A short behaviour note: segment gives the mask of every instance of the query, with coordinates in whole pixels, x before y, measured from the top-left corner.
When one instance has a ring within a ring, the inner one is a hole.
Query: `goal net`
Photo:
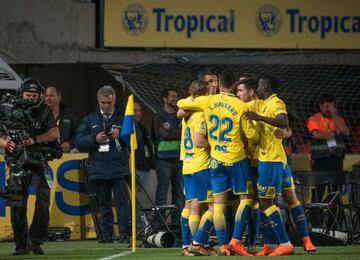
[[[238,76],[246,72],[258,75],[269,74],[278,78],[280,82],[278,94],[286,103],[293,132],[293,140],[295,152],[302,153],[308,153],[310,148],[309,141],[309,134],[306,130],[305,124],[308,117],[319,110],[319,97],[325,93],[332,93],[337,99],[337,108],[346,121],[352,133],[347,140],[347,153],[360,153],[360,51],[295,51],[279,51],[275,52],[263,51],[242,52],[232,51],[200,53],[194,52],[161,54],[147,62],[132,64],[110,64],[101,66],[154,112],[160,111],[162,107],[160,95],[163,89],[171,87],[177,89],[181,97],[187,96],[187,89],[191,82],[196,79],[199,71],[205,67],[212,67],[216,69],[230,69]]]

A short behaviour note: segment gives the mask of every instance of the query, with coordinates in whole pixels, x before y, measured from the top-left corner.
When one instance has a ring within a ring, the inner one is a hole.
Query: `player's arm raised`
[[[185,110],[200,111],[204,111],[205,108],[208,100],[209,96],[199,96],[201,97],[181,99],[177,102],[177,106],[182,109]]]

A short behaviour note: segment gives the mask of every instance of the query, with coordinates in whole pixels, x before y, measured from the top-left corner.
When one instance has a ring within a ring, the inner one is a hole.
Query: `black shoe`
[[[130,243],[130,235],[126,234],[123,234],[119,236],[118,244],[119,243],[128,243],[126,244]]]
[[[15,251],[12,255],[16,256],[17,255],[28,255],[30,252],[30,250],[26,248],[23,248],[19,247],[21,248],[16,248]]]
[[[41,249],[40,244],[33,243],[30,247],[30,248],[33,253],[33,254],[38,255],[44,255],[44,251]]]
[[[110,238],[103,238],[99,240],[98,239],[98,243],[113,243],[114,241],[114,239]]]

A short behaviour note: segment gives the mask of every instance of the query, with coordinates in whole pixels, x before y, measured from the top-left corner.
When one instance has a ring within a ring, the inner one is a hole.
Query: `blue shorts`
[[[295,189],[295,187],[291,170],[288,164],[287,163],[284,172],[283,170],[282,183],[282,189],[285,190]]]
[[[234,163],[224,163],[217,160],[211,157],[210,164],[210,168],[211,182],[213,190],[214,195],[222,193],[232,189],[234,194],[254,194],[253,175],[250,169],[249,164],[247,159],[244,159],[238,162]]]
[[[195,199],[197,198],[196,195],[194,181],[193,174],[185,174],[187,175],[183,175],[184,187],[184,191],[185,199],[186,201],[190,201]]]
[[[282,188],[282,182],[283,174],[286,165],[280,162],[264,162],[258,161],[258,178],[257,182],[258,196],[260,198],[275,198],[276,194],[281,194]]]
[[[193,179],[194,187],[198,201],[201,203],[211,203],[214,201],[213,197],[213,193],[211,185],[210,169],[206,169],[201,171],[200,171],[193,174]]]

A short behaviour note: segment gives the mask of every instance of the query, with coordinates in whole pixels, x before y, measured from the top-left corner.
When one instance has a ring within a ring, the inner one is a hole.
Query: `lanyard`
[[[325,120],[325,119],[322,115],[321,113],[320,116],[323,123],[327,130],[327,132],[332,132],[330,130],[330,126],[329,122]]]

